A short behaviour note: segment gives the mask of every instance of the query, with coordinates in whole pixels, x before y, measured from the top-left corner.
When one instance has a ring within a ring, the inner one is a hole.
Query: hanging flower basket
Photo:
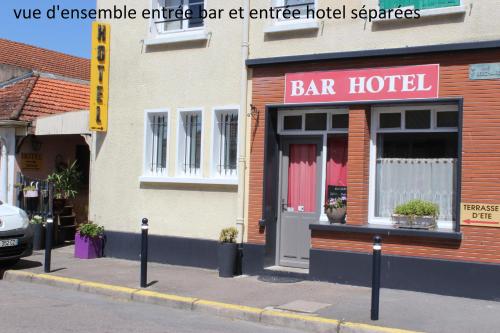
[[[23,194],[25,198],[37,198],[38,196],[38,191],[36,190],[23,190]]]

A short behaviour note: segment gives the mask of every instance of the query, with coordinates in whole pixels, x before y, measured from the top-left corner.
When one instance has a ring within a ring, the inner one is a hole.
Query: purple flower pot
[[[103,241],[102,237],[91,238],[86,236],[81,236],[78,231],[75,236],[75,257],[82,259],[91,259],[98,258],[102,257]]]

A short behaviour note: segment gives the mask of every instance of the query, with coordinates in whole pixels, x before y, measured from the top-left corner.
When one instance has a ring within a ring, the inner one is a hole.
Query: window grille
[[[149,116],[149,145],[148,149],[149,155],[149,164],[148,171],[152,174],[166,174],[167,170],[167,154],[168,132],[168,116],[165,114],[155,114]]]
[[[183,172],[187,175],[199,175],[201,164],[201,139],[202,135],[201,112],[195,112],[193,113],[188,113],[183,116],[184,140],[183,165]]]
[[[301,17],[303,18],[307,17],[308,11],[309,10],[314,10],[315,6],[315,1],[307,0],[275,0],[274,3],[274,7],[277,8],[286,8],[290,10],[300,10]]]
[[[157,1],[159,13],[153,17],[157,18],[154,23],[157,33],[166,33],[191,29],[196,28],[204,27],[204,21],[202,17],[202,13],[205,5],[203,0],[153,0]],[[189,10],[191,15],[188,18],[186,14]],[[182,15],[176,14],[178,13],[182,13]]]
[[[216,170],[218,175],[226,177],[229,176],[236,176],[237,172],[237,162],[238,128],[238,116],[237,112],[221,112],[217,114],[217,130],[218,130],[215,144],[217,145],[216,150]]]

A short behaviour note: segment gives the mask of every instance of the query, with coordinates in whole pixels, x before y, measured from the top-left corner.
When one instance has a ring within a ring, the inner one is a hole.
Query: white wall
[[[372,23],[361,20],[318,20],[319,29],[312,32],[301,31],[279,34],[265,34],[264,29],[271,24],[272,20],[252,20],[251,31],[251,58],[260,58],[293,55],[365,50],[416,46],[500,39],[500,20],[494,18],[500,16],[500,1],[496,0],[461,0],[465,9],[465,13],[424,17],[419,20],[404,20],[397,22],[383,22]],[[343,1],[317,0],[318,8],[347,6],[348,11],[361,8],[365,4],[367,9],[378,7],[379,0],[355,0]],[[252,8],[265,8],[270,5],[271,0],[252,0]]]
[[[8,178],[7,187],[7,203],[14,204],[14,196],[15,174],[15,128],[0,128],[0,135],[1,141],[6,143],[8,156],[7,159],[7,180]],[[2,195],[0,197],[4,197],[4,186],[3,182],[0,186],[0,191],[2,191]],[[1,169],[1,165],[5,165],[2,163],[0,163],[0,173],[5,171]],[[0,176],[0,182],[2,182],[2,178]],[[0,141],[0,150],[2,144]],[[2,157],[0,155],[0,160]]]
[[[207,22],[206,29],[211,35],[207,43],[183,43],[175,45],[163,45],[152,48],[144,47],[142,41],[148,37],[149,21],[138,20],[113,21],[111,28],[111,58],[109,116],[109,126],[107,134],[97,134],[94,138],[94,157],[91,175],[91,197],[89,218],[110,230],[130,232],[138,232],[141,217],[150,218],[151,233],[172,236],[217,239],[221,228],[235,225],[237,186],[165,184],[140,183],[139,178],[142,174],[143,154],[144,110],[151,109],[168,108],[171,112],[170,134],[169,177],[175,177],[177,114],[178,108],[202,107],[204,132],[203,143],[203,177],[210,177],[212,133],[212,109],[217,106],[239,104],[241,58],[240,53],[241,24],[240,20],[221,22]],[[149,0],[99,0],[98,6],[126,5],[140,10],[149,6]],[[229,6],[226,0],[209,0],[212,7]]]

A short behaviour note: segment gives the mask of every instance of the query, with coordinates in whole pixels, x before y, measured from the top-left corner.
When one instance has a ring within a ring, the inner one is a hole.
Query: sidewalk
[[[279,277],[259,276],[246,276],[229,279],[220,279],[216,271],[185,267],[164,265],[151,263],[148,267],[148,278],[152,285],[147,290],[164,293],[265,309],[273,309],[297,312],[301,314],[380,326],[427,332],[500,332],[500,302],[484,301],[412,292],[383,289],[381,293],[380,320],[376,322],[370,321],[370,302],[371,292],[369,288],[357,287]],[[73,258],[73,246],[52,250],[52,275],[139,289],[139,262],[106,258],[91,260],[80,260]],[[38,274],[43,273],[44,252],[40,251],[11,268]]]

